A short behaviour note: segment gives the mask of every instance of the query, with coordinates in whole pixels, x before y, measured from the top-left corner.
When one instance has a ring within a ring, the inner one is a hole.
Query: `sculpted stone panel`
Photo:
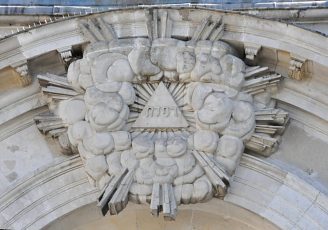
[[[142,38],[105,41],[95,41],[87,46],[82,59],[72,62],[69,67],[67,78],[51,75],[39,76],[39,79],[49,82],[43,90],[50,98],[49,106],[51,113],[38,116],[38,127],[44,132],[58,138],[65,152],[73,151],[79,153],[84,163],[86,172],[91,183],[102,191],[98,201],[103,213],[118,214],[126,205],[129,200],[139,203],[149,202],[152,214],[157,215],[162,211],[166,219],[175,219],[177,205],[208,201],[213,197],[224,197],[232,176],[245,147],[260,153],[268,154],[278,146],[277,133],[281,133],[287,121],[287,114],[280,110],[275,109],[269,93],[278,83],[281,76],[268,72],[267,68],[246,66],[242,60],[236,56],[232,47],[218,38],[220,33],[213,29],[217,35],[209,36],[213,32],[205,30],[208,36],[201,36],[203,28],[201,24],[195,33],[197,38],[186,41],[166,37],[150,39]]]

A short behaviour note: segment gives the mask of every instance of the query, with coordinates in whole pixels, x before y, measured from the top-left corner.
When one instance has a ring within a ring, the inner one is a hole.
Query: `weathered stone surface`
[[[43,106],[47,99],[51,113],[46,116],[36,116],[38,127],[45,134],[58,139],[66,147],[79,152],[83,162],[96,155],[85,148],[83,139],[77,135],[78,143],[61,141],[70,125],[68,121],[56,108],[60,100],[78,100],[87,88],[94,84],[89,65],[99,55],[107,52],[120,53],[127,57],[135,47],[134,37],[141,36],[155,40],[159,37],[188,39],[193,38],[193,42],[177,48],[177,70],[162,70],[152,77],[149,70],[144,77],[136,76],[132,82],[107,82],[95,87],[106,93],[118,93],[129,107],[130,114],[123,132],[128,132],[143,108],[141,95],[147,102],[160,81],[164,83],[169,93],[176,102],[189,126],[184,129],[153,129],[146,133],[141,130],[131,132],[130,142],[136,137],[144,135],[156,145],[156,139],[167,139],[166,151],[153,151],[149,156],[159,179],[159,173],[167,173],[161,168],[174,167],[172,159],[176,161],[178,173],[173,182],[177,203],[181,202],[182,187],[187,191],[183,202],[196,202],[202,200],[201,195],[193,199],[194,194],[208,194],[206,189],[201,193],[193,191],[190,199],[191,184],[196,189],[199,178],[212,178],[211,171],[204,176],[204,170],[189,150],[193,148],[189,135],[197,132],[192,107],[184,99],[185,87],[190,85],[190,74],[196,62],[195,48],[199,40],[212,37],[211,30],[222,28],[220,24],[216,27],[217,15],[223,15],[222,20],[225,24],[221,35],[242,54],[247,42],[254,42],[262,46],[261,52],[257,53],[259,64],[269,67],[247,67],[243,75],[237,74],[232,80],[216,76],[212,70],[201,77],[205,84],[213,78],[223,82],[210,85],[210,95],[213,90],[226,95],[234,104],[229,124],[229,133],[219,133],[218,151],[211,155],[200,153],[201,159],[217,170],[214,160],[225,169],[227,174],[233,172],[235,157],[239,157],[238,150],[231,148],[234,141],[226,138],[238,138],[231,135],[242,136],[247,152],[270,155],[275,148],[279,150],[273,157],[298,167],[293,173],[300,175],[304,170],[313,186],[289,187],[299,179],[286,180],[278,175],[286,175],[274,167],[270,169],[265,167],[259,174],[258,168],[268,163],[246,164],[242,161],[235,178],[230,181],[231,192],[227,200],[253,211],[272,221],[282,228],[326,229],[325,202],[321,194],[313,195],[309,188],[313,187],[317,178],[327,180],[325,145],[327,141],[326,75],[327,59],[326,38],[320,35],[307,32],[293,26],[243,15],[202,10],[176,9],[161,10],[157,23],[158,37],[152,32],[152,9],[141,10],[117,11],[104,14],[106,26],[113,28],[119,39],[93,44],[96,48],[86,48],[79,70],[77,85],[72,91],[72,83],[60,82],[46,74],[40,79],[44,95],[42,99],[27,88],[8,88],[5,83],[7,78],[1,73],[1,87],[9,92],[1,92],[1,113],[1,139],[8,138],[2,143],[1,180],[4,187],[19,179],[23,184],[15,183],[15,188],[2,194],[0,222],[5,222],[5,228],[41,228],[53,220],[96,198],[88,195],[89,187],[82,185],[89,184],[81,167],[79,175],[83,175],[83,181],[76,181],[72,184],[67,183],[77,174],[70,173],[63,179],[58,176],[65,168],[60,167],[57,174],[51,175],[52,184],[31,182],[40,175],[39,167],[60,156],[60,151],[52,146],[53,138],[46,138],[50,151],[37,144],[37,149],[31,148],[24,140],[43,143],[43,138],[34,135],[30,128],[21,134],[17,132],[32,124],[32,117],[39,112],[47,110]],[[79,49],[81,43],[89,42],[87,35],[76,26],[81,17],[63,22],[58,22],[23,33],[2,41],[1,67],[28,58],[28,62],[40,54],[73,45],[74,50]],[[121,167],[131,170],[140,167],[131,146],[126,151],[115,148],[105,156],[109,169],[97,182],[90,177],[91,184],[100,188],[106,187],[112,175],[117,173]],[[151,201],[152,185],[134,183],[136,189],[130,189],[129,198],[133,201],[146,203]],[[216,49],[214,41],[210,52],[202,46],[198,52],[219,60],[221,67],[226,54],[237,54],[229,51],[231,47],[223,42]],[[89,23],[91,32],[95,32],[96,36],[93,41],[113,37],[106,36],[96,18]],[[288,114],[275,107],[286,109],[291,115],[292,121],[298,124],[298,129],[291,129],[285,134],[280,147],[280,136],[285,128]],[[282,88],[277,88],[282,77],[288,75],[289,62],[293,75],[297,77],[301,73],[306,79],[299,82],[287,77]],[[252,106],[255,114],[255,133],[251,130],[247,133],[252,122],[248,123],[253,113],[237,111],[249,111],[247,103]],[[232,222],[224,214],[222,228]],[[199,98],[200,110],[208,96],[205,91],[204,98]],[[182,147],[183,139],[188,140],[188,148],[185,153]],[[33,177],[21,178],[28,172],[37,170]],[[88,139],[97,132],[90,126]],[[218,84],[227,84],[232,89],[224,90]],[[81,113],[76,120],[79,125],[81,119],[87,123]],[[141,60],[142,55],[148,55],[146,49],[138,54]],[[237,152],[226,157],[222,149],[228,152]],[[307,192],[311,193],[310,199],[302,199]],[[42,66],[46,63],[38,58],[37,65]],[[34,93],[39,91],[39,84],[34,84]],[[197,211],[193,217],[194,222],[199,219]],[[254,54],[253,50],[247,50],[246,55]],[[145,167],[148,159],[142,158]],[[270,73],[273,69],[281,75]],[[250,170],[238,172],[243,167]],[[207,188],[204,182],[199,188]],[[33,65],[27,70],[34,72]],[[229,144],[219,143],[226,139]],[[131,92],[135,92],[136,97],[131,97]],[[283,11],[293,14],[297,11]],[[179,212],[178,221],[183,218]],[[110,132],[114,139],[114,133],[123,131]],[[192,35],[200,27],[199,33]],[[205,218],[210,216],[208,209]],[[276,187],[281,182],[284,186]],[[41,184],[43,189],[36,189]],[[200,226],[207,226],[204,221]],[[119,143],[120,148],[126,145]],[[40,158],[34,154],[42,154]],[[212,187],[212,195],[216,192]],[[181,52],[187,52],[184,57]],[[157,162],[156,156],[161,156]],[[207,17],[210,12],[212,18]],[[11,160],[17,158],[16,163]],[[276,173],[273,177],[272,170]]]
[[[259,107],[266,110],[269,105],[259,95],[255,107],[253,96],[265,92],[266,97],[271,98],[270,91],[266,91],[267,87],[278,84],[281,76],[262,76],[266,71],[260,68],[247,69],[243,61],[237,57],[232,47],[222,41],[218,41],[224,31],[220,20],[213,21],[209,18],[202,20],[190,42],[168,37],[172,33],[171,20],[166,11],[160,11],[159,16],[161,20],[158,34],[151,40],[144,38],[128,38],[117,40],[111,36],[111,41],[106,42],[107,35],[111,34],[105,21],[89,20],[81,28],[93,41],[85,51],[83,58],[72,63],[68,72],[68,81],[58,82],[60,78],[50,77],[39,77],[50,84],[43,91],[50,95],[61,94],[61,102],[53,108],[54,117],[58,114],[60,124],[67,128],[72,151],[78,151],[83,159],[90,182],[105,192],[100,205],[103,213],[118,214],[126,205],[128,198],[139,203],[151,202],[152,213],[156,215],[162,210],[166,219],[175,219],[177,204],[184,204],[202,202],[214,197],[223,198],[229,185],[230,178],[233,174],[246,145],[258,151],[271,151],[278,146],[275,141],[268,149],[256,144],[257,131],[271,137],[282,129],[268,123],[256,124],[256,113]],[[40,129],[49,123],[40,123]],[[286,116],[281,122],[286,125]],[[97,22],[101,28],[96,27]]]
[[[61,104],[59,106],[59,115],[63,120],[65,122],[69,124],[72,124],[85,119],[86,107],[84,101],[82,100],[68,100],[70,101],[65,101]]]

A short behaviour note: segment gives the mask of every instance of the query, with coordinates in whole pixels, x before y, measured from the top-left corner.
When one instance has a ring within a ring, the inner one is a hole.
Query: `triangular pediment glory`
[[[154,93],[147,103],[146,105],[140,114],[138,118],[132,126],[134,128],[184,128],[188,127],[188,123],[182,114],[179,108],[174,100],[168,90],[161,81]]]

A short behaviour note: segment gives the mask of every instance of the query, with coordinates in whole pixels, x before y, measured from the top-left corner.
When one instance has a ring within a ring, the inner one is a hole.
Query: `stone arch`
[[[326,205],[328,201],[327,196],[299,178],[273,165],[253,157],[244,154],[224,201],[215,200],[207,204],[191,205],[184,206],[182,210],[196,210],[213,212],[220,216],[225,215],[226,207],[229,211],[226,215],[232,218],[239,218],[234,213],[238,206],[252,212],[258,216],[252,226],[256,229],[264,229],[258,226],[262,223],[270,229],[273,225],[261,221],[261,217],[282,229],[325,229],[328,212]],[[82,166],[81,160],[75,156],[39,170],[38,174],[33,173],[12,186],[0,198],[2,204],[0,208],[2,215],[2,227],[18,229],[38,229],[48,226],[56,227],[56,220],[86,205],[93,205],[98,193],[88,182]],[[249,213],[244,215],[240,222],[247,222]],[[100,211],[90,216],[99,220]],[[131,204],[131,210],[138,209],[138,205]],[[131,214],[130,205],[126,212]],[[236,207],[229,209],[231,205]],[[74,223],[74,218],[70,221]],[[144,204],[141,209],[145,208]]]
[[[314,85],[320,82],[327,83],[321,75],[328,72],[327,37],[320,35],[283,23],[271,21],[233,13],[227,13],[202,9],[170,9],[176,14],[181,11],[183,15],[187,14],[190,20],[171,33],[180,38],[186,32],[193,31],[200,22],[201,15],[211,14],[221,16],[226,25],[222,39],[238,47],[249,56],[251,61],[257,57],[260,64],[267,64],[278,72],[292,78],[301,79],[313,79]],[[324,193],[303,181],[296,176],[266,162],[245,154],[240,163],[225,201],[241,206],[265,218],[283,229],[302,228],[324,229],[328,225],[326,221],[327,211],[327,198]],[[95,200],[97,193],[88,183],[82,168],[82,164],[79,157],[75,156],[58,163],[45,166],[28,176],[23,177],[16,183],[7,188],[0,198],[1,226],[17,228],[41,228],[64,215]],[[64,48],[84,44],[94,37],[79,27],[80,20],[87,19],[76,17],[33,29],[30,33],[20,33],[1,41],[0,48],[5,51],[0,55],[0,68],[15,68],[23,66],[30,60],[49,52],[55,51],[65,59],[69,53]],[[291,118],[314,129],[322,134],[326,134],[327,117],[324,93],[315,94],[304,83],[288,79],[283,90],[274,96],[281,107],[290,112]],[[118,38],[129,37],[149,36],[147,32],[147,24],[142,20],[148,16],[148,10],[142,9],[135,10],[117,11],[105,13],[112,17],[115,34]],[[41,107],[46,103],[42,102],[31,107],[24,107],[19,111],[13,109],[10,117],[3,121],[3,123],[33,109]],[[132,23],[128,20],[119,20],[128,15],[141,19]],[[40,91],[34,89],[30,95],[34,95]],[[30,101],[35,100],[34,96],[24,101]],[[98,16],[91,14],[90,18]],[[27,77],[24,72],[21,77]],[[314,107],[308,107],[310,102]]]

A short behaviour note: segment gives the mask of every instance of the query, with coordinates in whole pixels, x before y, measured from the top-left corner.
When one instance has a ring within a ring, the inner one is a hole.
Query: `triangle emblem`
[[[132,126],[132,128],[184,128],[188,127],[188,123],[182,114],[179,108],[166,87],[161,81],[154,93],[147,103],[146,105],[140,114],[138,118]]]

